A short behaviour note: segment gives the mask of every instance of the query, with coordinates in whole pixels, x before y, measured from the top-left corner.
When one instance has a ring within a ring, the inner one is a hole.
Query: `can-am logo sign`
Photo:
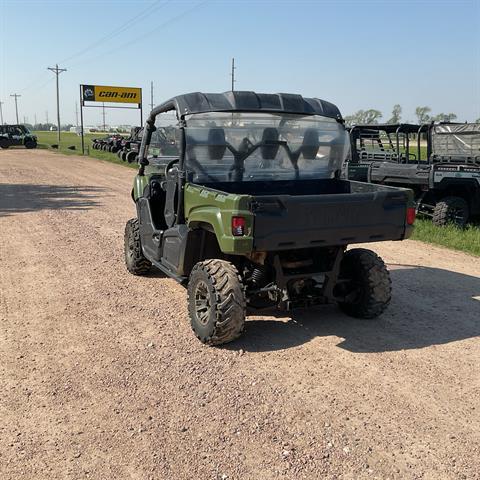
[[[141,104],[141,88],[127,87],[101,86],[95,85],[81,85],[83,102],[101,102],[124,103],[128,103]]]

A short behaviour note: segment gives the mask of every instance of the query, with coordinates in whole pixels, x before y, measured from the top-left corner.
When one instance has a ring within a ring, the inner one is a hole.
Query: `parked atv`
[[[121,147],[121,143],[124,138],[121,134],[115,134],[102,138],[96,138],[92,140],[92,148],[94,149],[106,151],[113,153],[116,153]]]
[[[37,136],[28,130],[28,128],[23,125],[0,125],[0,148],[6,149],[12,146],[23,146],[28,149],[37,148]]]
[[[118,157],[123,161],[127,161],[128,163],[132,163],[137,161],[138,154],[140,146],[142,139],[144,129],[140,127],[133,127],[129,137],[123,139],[120,148],[117,153]]]
[[[391,282],[385,263],[373,252],[363,248],[347,250],[347,244],[405,239],[410,235],[415,216],[412,191],[340,179],[341,166],[349,151],[349,141],[342,117],[336,106],[326,101],[287,94],[260,94],[236,91],[219,94],[194,93],[175,97],[152,110],[145,127],[145,135],[139,154],[139,170],[134,182],[132,197],[136,205],[137,217],[128,221],[125,230],[125,260],[128,271],[136,275],[147,275],[153,265],[187,287],[191,328],[202,343],[217,345],[232,341],[243,333],[247,310],[276,306],[287,309],[335,302],[348,315],[360,318],[375,318],[385,310],[391,298]],[[156,136],[165,137],[162,115],[172,111],[177,115],[176,133],[176,153],[168,156],[149,148]]]

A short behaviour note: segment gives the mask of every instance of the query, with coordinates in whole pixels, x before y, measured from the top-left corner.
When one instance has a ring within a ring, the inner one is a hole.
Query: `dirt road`
[[[287,316],[250,318],[244,338],[225,348],[206,348],[194,338],[187,321],[185,289],[158,273],[142,279],[128,275],[123,264],[123,227],[135,211],[129,196],[134,171],[118,165],[39,151],[8,150],[0,153],[0,479],[325,479],[480,479],[480,263],[478,258],[414,242],[375,244],[371,247],[386,259],[392,272],[394,295],[391,307],[378,322],[361,321],[345,317],[333,306]]]

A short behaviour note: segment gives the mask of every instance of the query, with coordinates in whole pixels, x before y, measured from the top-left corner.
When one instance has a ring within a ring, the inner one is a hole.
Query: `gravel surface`
[[[134,171],[110,163],[39,151],[10,150],[0,152],[0,479],[366,479],[480,479],[480,267],[478,258],[411,241],[371,244],[391,268],[394,292],[390,308],[378,321],[362,321],[345,317],[334,306],[273,316],[249,317],[244,338],[224,348],[205,347],[194,338],[187,319],[185,289],[156,272],[142,279],[127,274],[123,260],[123,231],[126,220],[135,215],[130,193]]]

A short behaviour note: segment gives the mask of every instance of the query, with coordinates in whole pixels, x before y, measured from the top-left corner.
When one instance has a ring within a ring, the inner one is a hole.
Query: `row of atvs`
[[[101,138],[96,138],[92,140],[92,148],[96,150],[101,150],[117,154],[120,159],[129,163],[132,163],[137,161],[143,128],[139,127],[133,127],[128,138],[119,134],[115,134]]]

